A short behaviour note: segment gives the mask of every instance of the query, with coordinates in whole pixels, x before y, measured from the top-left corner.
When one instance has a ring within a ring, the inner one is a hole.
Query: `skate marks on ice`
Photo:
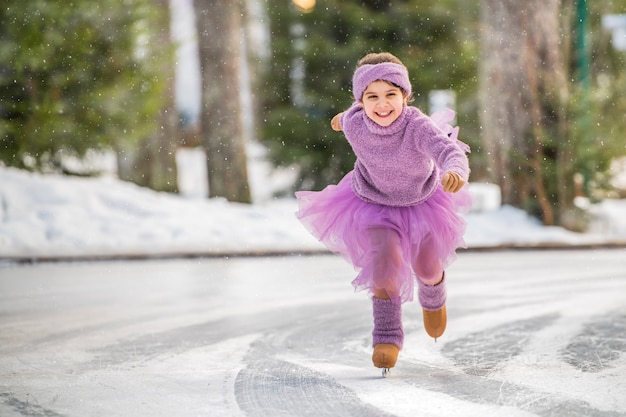
[[[582,400],[574,399],[562,394],[544,391],[536,388],[499,379],[457,373],[453,370],[432,366],[425,364],[409,363],[402,366],[403,380],[416,390],[420,389],[431,394],[424,397],[425,401],[438,395],[446,396],[445,401],[458,404],[459,409],[466,410],[469,415],[514,416],[561,417],[565,416],[604,417],[625,417],[626,413],[612,410],[601,410]],[[449,414],[463,416],[463,412]]]
[[[530,339],[534,333],[550,325],[558,318],[558,314],[549,314],[543,316],[507,323],[485,331],[471,334],[445,344],[442,349],[442,354],[449,358],[467,374],[478,376],[487,376],[500,365],[523,352]]]
[[[83,366],[87,369],[102,367],[115,368],[150,362],[169,354],[188,355],[188,351],[206,346],[225,345],[237,340],[250,347],[240,346],[247,351],[235,368],[241,368],[232,379],[226,369],[211,376],[212,384],[223,385],[221,389],[229,392],[223,405],[216,405],[215,412],[233,412],[237,408],[247,416],[336,416],[393,417],[378,409],[360,401],[355,392],[336,382],[330,375],[280,359],[286,350],[319,357],[322,352],[337,343],[367,334],[367,330],[359,328],[353,331],[344,331],[349,322],[362,317],[364,313],[346,314],[337,311],[332,305],[314,305],[274,310],[180,327],[154,334],[143,335],[94,350],[95,358]],[[341,355],[329,354],[333,359],[341,361]],[[219,353],[222,349],[211,349]],[[211,367],[221,367],[219,363]]]
[[[597,417],[625,417],[626,413],[610,409],[606,410],[568,393],[509,378],[507,373],[498,375],[499,370],[506,367],[530,350],[536,334],[559,324],[560,314],[551,313],[509,322],[466,335],[444,344],[439,352],[449,363],[423,361],[417,357],[405,354],[389,378],[383,381],[378,370],[370,366],[367,327],[356,324],[363,321],[363,307],[356,303],[346,303],[346,309],[316,314],[298,324],[274,329],[257,339],[244,359],[245,367],[238,373],[234,388],[238,407],[249,416],[300,416],[309,415],[332,416],[403,416],[418,413],[425,415],[495,415],[558,417],[565,415]],[[534,373],[538,364],[525,365],[526,372]],[[414,327],[410,332],[422,332]]]
[[[625,417],[626,412],[599,409],[583,400],[575,399],[571,396],[556,392],[547,392],[536,386],[515,382],[497,374],[499,369],[505,367],[513,360],[527,350],[535,333],[550,327],[561,317],[557,314],[549,314],[508,323],[465,336],[445,344],[441,350],[442,355],[452,360],[454,367],[460,368],[465,375],[459,375],[446,368],[413,363],[403,366],[409,374],[429,375],[429,378],[418,378],[414,380],[415,386],[432,391],[447,393],[455,398],[477,404],[489,404],[499,407],[509,407],[544,417],[558,417],[566,415],[604,417]],[[562,350],[562,359],[584,371],[583,367],[591,367],[599,361],[603,363],[606,370],[610,367],[609,360],[600,360],[601,356],[614,362],[626,351],[624,328],[626,315],[617,313],[613,315],[607,315],[587,324],[583,333],[575,336],[570,344]],[[591,352],[597,352],[597,356]]]
[[[36,400],[27,398],[28,399],[24,401],[8,393],[0,393],[0,403],[5,404],[9,410],[2,410],[5,411],[10,412],[14,411],[16,416],[35,416],[58,417],[65,417],[61,414],[59,414],[52,410],[41,406],[42,405],[37,404]]]
[[[607,315],[598,318],[586,324],[581,332],[562,350],[561,354],[566,362],[584,372],[596,373],[613,367],[622,356],[626,356],[626,313],[621,314]]]
[[[347,311],[338,310],[335,305],[318,306],[315,312],[302,319],[296,321],[289,326],[276,326],[253,343],[248,354],[244,359],[245,367],[238,373],[234,388],[238,406],[248,417],[283,416],[287,417],[302,416],[337,416],[390,417],[394,416],[371,405],[362,402],[355,391],[344,385],[324,370],[312,365],[305,359],[312,359],[329,363],[355,363],[354,353],[341,348],[344,343],[367,335],[367,324],[363,327],[353,325],[369,312],[367,303],[349,302],[343,304],[349,306]],[[305,358],[304,365],[285,358]],[[357,364],[362,368],[367,362],[361,364],[357,358]]]
[[[312,369],[281,360],[260,358],[249,363],[247,367],[239,372],[235,385],[235,390],[238,406],[250,417],[283,416],[287,417],[308,415],[336,417],[344,416],[383,417],[392,416],[372,406],[362,403],[355,392],[338,383],[330,376]]]

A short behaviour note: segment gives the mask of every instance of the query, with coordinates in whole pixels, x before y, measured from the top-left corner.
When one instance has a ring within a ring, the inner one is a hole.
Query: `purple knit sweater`
[[[424,202],[435,192],[440,180],[441,172],[453,171],[460,174],[467,182],[470,170],[465,152],[459,147],[456,140],[452,140],[435,125],[432,120],[415,107],[405,106],[400,116],[390,125],[386,127],[380,126],[368,117],[360,104],[356,102],[341,116],[341,127],[357,158],[354,170],[352,186],[356,194],[365,201],[390,206],[410,206]]]

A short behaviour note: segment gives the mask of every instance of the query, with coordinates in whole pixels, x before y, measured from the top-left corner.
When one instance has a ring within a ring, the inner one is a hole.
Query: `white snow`
[[[0,167],[0,259],[23,259],[196,255],[215,255],[304,252],[326,250],[304,228],[295,217],[296,203],[294,198],[267,199],[251,205],[231,203],[221,199],[192,198],[157,192],[118,180],[110,176],[87,178],[31,173],[12,168]],[[468,222],[466,241],[470,248],[503,246],[599,244],[626,240],[626,228],[622,218],[626,208],[626,200],[612,200],[593,207],[596,218],[601,219],[592,233],[574,233],[558,227],[543,227],[539,221],[512,207],[494,204],[493,185],[471,184],[472,189],[480,203],[466,218]]]

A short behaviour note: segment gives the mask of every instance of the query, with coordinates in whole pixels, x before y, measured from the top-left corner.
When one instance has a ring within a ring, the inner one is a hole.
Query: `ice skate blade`
[[[388,377],[387,376],[390,372],[390,368],[382,368],[382,377],[384,378]]]

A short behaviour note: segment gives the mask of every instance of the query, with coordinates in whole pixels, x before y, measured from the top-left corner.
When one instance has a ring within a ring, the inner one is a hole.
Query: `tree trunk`
[[[221,0],[209,1],[195,0],[194,5],[197,19],[199,54],[201,64],[202,84],[202,102],[200,118],[201,133],[207,154],[207,161],[210,197],[224,197],[230,201],[250,203],[251,199],[247,175],[247,162],[242,119],[242,108],[240,100],[239,75],[239,62],[242,49],[241,45],[242,39],[241,5],[239,0]]]
[[[171,17],[169,0],[154,0],[161,14],[162,24],[158,36],[158,45],[168,51],[167,55],[168,59],[162,59],[160,63],[162,73],[166,79],[165,93],[166,101],[159,114],[160,123],[157,130],[149,140],[149,158],[150,162],[149,171],[150,175],[149,186],[155,190],[177,192],[177,171],[175,155],[178,144],[178,122],[177,111],[175,101],[175,75],[171,37]]]
[[[173,63],[170,24],[171,17],[168,0],[153,0],[158,11],[160,24],[156,33],[153,49],[158,50],[157,56],[148,58],[152,64],[160,67],[159,73],[165,81],[164,89],[165,101],[159,112],[159,116],[157,129],[133,148],[124,149],[118,156],[118,175],[120,179],[131,181],[139,185],[148,187],[158,191],[177,192],[177,171],[175,154],[178,143],[177,119],[177,112],[175,102],[175,75]]]
[[[567,85],[559,18],[561,0],[530,0],[523,2],[512,0],[482,0],[482,17],[480,86],[481,120],[492,179],[501,186],[503,203],[525,208],[540,215],[546,224],[553,224],[560,218],[553,208],[565,200],[561,195],[567,191],[571,179],[562,174],[563,168],[558,166],[564,161],[559,155],[568,150],[564,129],[565,107],[567,99]]]

